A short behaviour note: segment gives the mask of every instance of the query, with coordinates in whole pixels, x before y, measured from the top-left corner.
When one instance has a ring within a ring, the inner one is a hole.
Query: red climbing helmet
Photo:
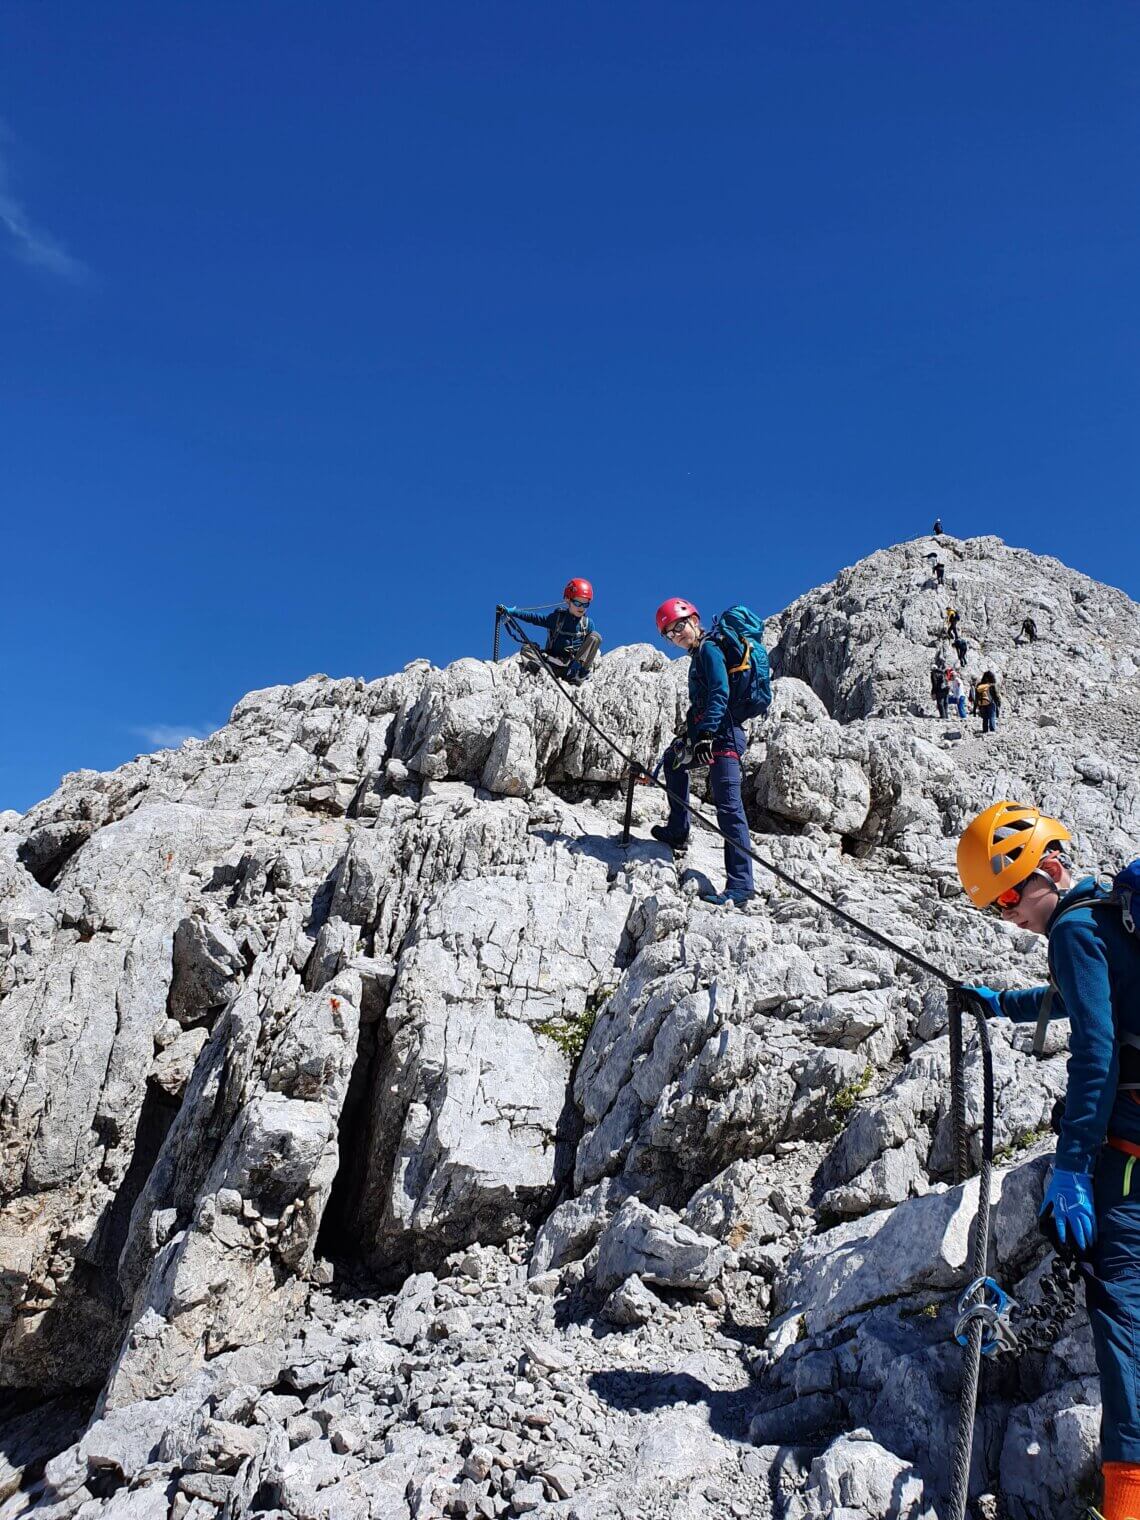
[[[593,590],[591,582],[583,578],[572,578],[567,584],[563,593],[564,599],[582,601],[588,603],[593,601]]]
[[[690,616],[699,617],[698,609],[690,602],[682,598],[673,597],[666,600],[658,608],[656,614],[656,624],[659,632],[663,637],[669,628],[678,621]]]

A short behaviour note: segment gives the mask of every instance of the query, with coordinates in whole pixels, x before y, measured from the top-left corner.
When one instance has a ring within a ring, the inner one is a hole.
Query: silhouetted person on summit
[[[936,517],[933,526],[933,532],[935,536],[940,536],[943,532],[942,523],[940,517]]]

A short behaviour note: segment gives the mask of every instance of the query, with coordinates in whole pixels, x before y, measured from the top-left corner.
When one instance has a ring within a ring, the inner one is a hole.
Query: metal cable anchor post
[[[629,768],[626,791],[625,806],[621,839],[622,848],[628,848],[631,840],[632,818],[635,791],[642,768],[634,762]]]

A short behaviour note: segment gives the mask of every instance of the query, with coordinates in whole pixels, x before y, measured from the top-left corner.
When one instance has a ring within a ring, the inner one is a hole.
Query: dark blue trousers
[[[1092,1328],[1102,1396],[1101,1461],[1140,1463],[1140,1161],[1105,1145],[1098,1158],[1094,1178],[1094,1197],[1097,1219],[1097,1239],[1088,1257],[1093,1275],[1085,1274],[1087,1308]]]
[[[741,794],[742,776],[740,758],[746,748],[746,736],[740,727],[734,726],[717,737],[714,743],[714,757],[710,772],[710,786],[715,806],[718,825],[727,837],[724,850],[727,892],[751,894],[754,890],[751,858],[735,845],[750,846],[749,832]],[[671,753],[667,753],[662,773],[669,795],[668,831],[677,837],[686,835],[690,829],[688,769],[673,766]]]

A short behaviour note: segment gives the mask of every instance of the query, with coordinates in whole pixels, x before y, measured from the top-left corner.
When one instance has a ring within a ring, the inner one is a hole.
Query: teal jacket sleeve
[[[1091,1173],[1098,1150],[1106,1135],[1119,1081],[1119,1057],[1112,1005],[1112,990],[1109,966],[1095,925],[1076,916],[1060,921],[1050,939],[1050,957],[1059,992],[1070,1021],[1070,1054],[1064,1116],[1057,1148],[1057,1166],[1070,1171]]]
[[[1024,1023],[1037,1021],[1043,1001],[1049,989],[1045,986],[1021,990],[1008,990],[1000,993],[1001,1011],[1014,1022]],[[1055,999],[1053,1009],[1054,1015],[1061,1018],[1068,1016],[1060,1004],[1060,999]]]
[[[528,615],[509,607],[506,612],[517,621],[532,626],[539,627],[549,630],[552,624],[553,619],[557,616],[557,612],[541,615]]]
[[[721,727],[727,711],[729,698],[729,685],[726,665],[722,652],[711,639],[705,639],[698,648],[693,658],[697,662],[699,681],[702,692],[702,710],[695,716],[694,737],[705,737],[715,735]]]

